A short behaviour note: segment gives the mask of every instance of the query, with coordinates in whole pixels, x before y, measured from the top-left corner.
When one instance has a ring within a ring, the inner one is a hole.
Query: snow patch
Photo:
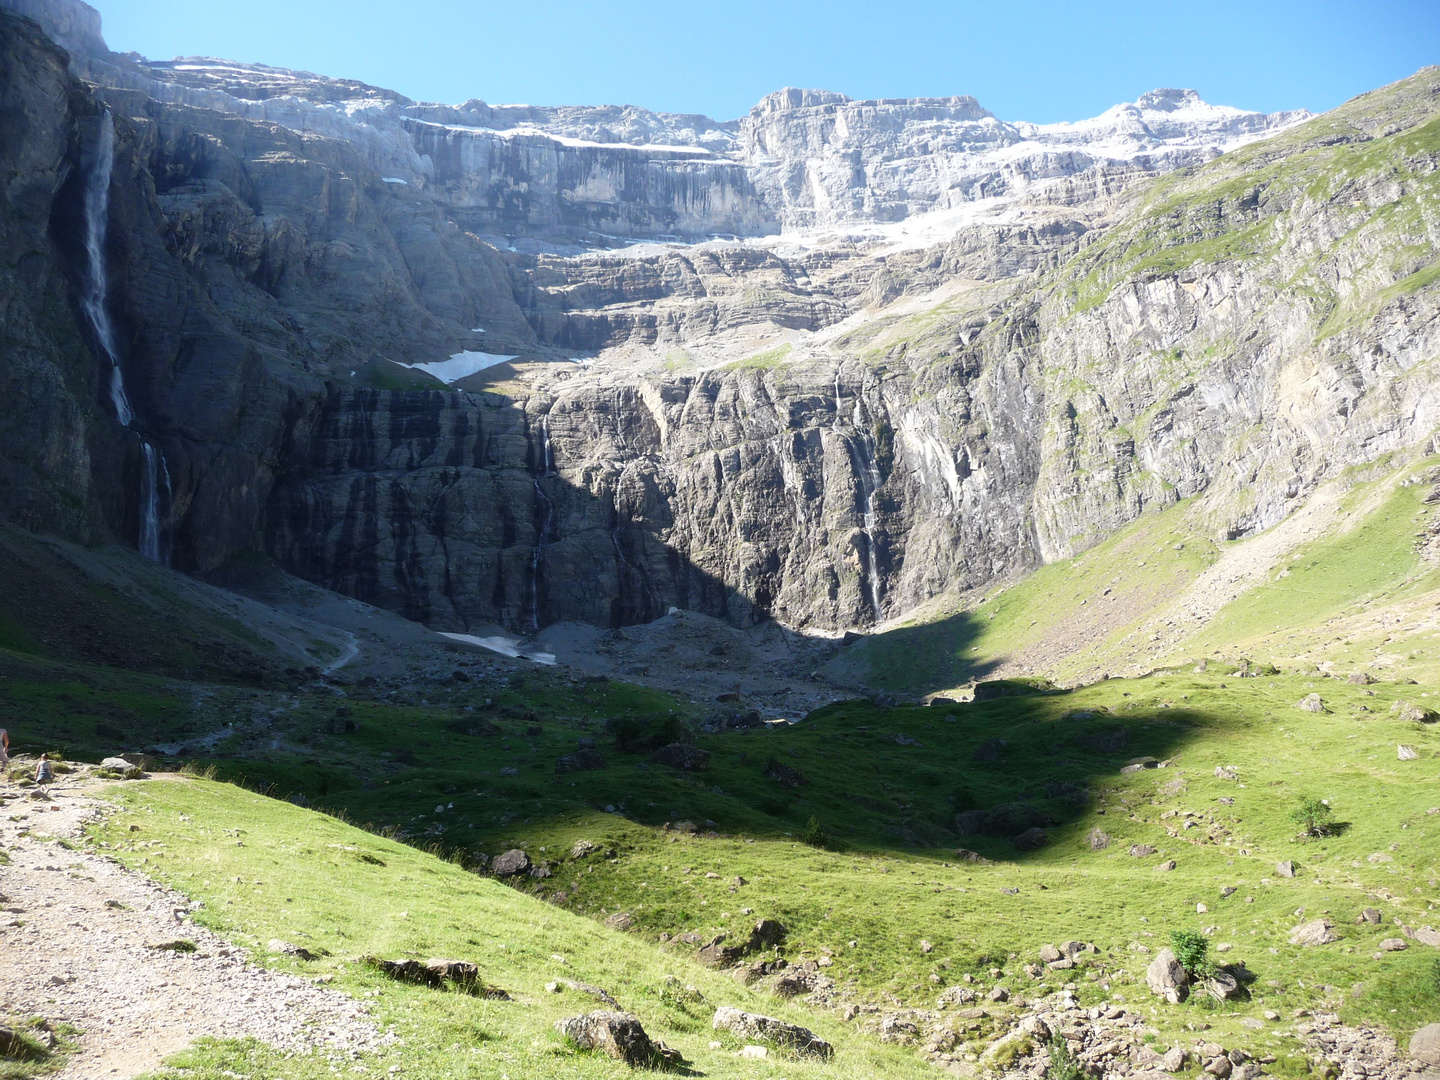
[[[540,651],[525,651],[520,648],[521,639],[504,636],[479,637],[471,635],[446,632],[440,632],[441,635],[453,640],[475,645],[511,658],[522,658],[551,667],[556,664],[556,654]]]
[[[470,351],[462,351],[451,355],[449,360],[415,364],[406,364],[395,361],[390,361],[398,366],[422,371],[431,375],[449,385],[491,367],[517,359],[519,355],[507,355]]]

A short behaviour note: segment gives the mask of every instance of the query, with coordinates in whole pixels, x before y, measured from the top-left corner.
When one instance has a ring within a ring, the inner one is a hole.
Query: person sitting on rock
[[[35,783],[40,784],[46,784],[54,781],[54,770],[47,753],[43,753],[37,765],[35,777]]]

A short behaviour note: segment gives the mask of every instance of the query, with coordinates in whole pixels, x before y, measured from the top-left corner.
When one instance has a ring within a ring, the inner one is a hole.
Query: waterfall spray
[[[109,193],[114,161],[114,121],[108,109],[101,114],[94,164],[87,179],[84,204],[85,224],[86,271],[81,306],[105,359],[110,364],[109,385],[110,397],[118,420],[125,427],[134,429],[135,413],[126,393],[114,328],[108,308],[108,284],[105,257],[109,212]],[[155,561],[163,561],[161,487],[165,494],[164,505],[167,509],[172,500],[170,475],[162,452],[141,435],[143,463],[138,547],[142,555]]]

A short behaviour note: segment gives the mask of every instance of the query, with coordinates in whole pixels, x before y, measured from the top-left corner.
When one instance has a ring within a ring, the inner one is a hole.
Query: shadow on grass
[[[694,737],[705,764],[689,771],[659,763],[624,737],[630,727],[616,724],[618,739],[599,725],[544,714],[539,724],[498,715],[481,736],[457,734],[444,716],[406,713],[413,764],[379,758],[396,735],[369,720],[346,742],[362,753],[373,744],[375,770],[299,758],[216,762],[219,776],[274,795],[343,812],[351,820],[393,829],[408,842],[458,854],[504,851],[541,829],[577,824],[604,810],[647,827],[671,825],[755,837],[802,839],[813,818],[832,849],[933,851],[948,859],[962,846],[982,858],[1014,861],[1046,846],[1089,811],[1095,789],[1117,778],[1122,769],[1152,770],[1159,788],[1176,778],[1159,766],[1210,721],[1202,710],[1121,705],[1123,684],[1114,683],[1114,708],[1096,702],[1096,690],[1048,692],[961,705],[883,707],[867,700],[838,703],[815,711],[800,725],[729,730]],[[595,742],[593,767],[559,772],[556,765],[583,740]]]
[[[975,612],[963,612],[933,623],[900,627],[866,638],[842,654],[841,663],[865,668],[864,677],[867,684],[886,690],[919,692],[958,686],[972,680],[983,679],[998,667],[998,660],[972,658],[972,650],[981,637],[982,621]]]

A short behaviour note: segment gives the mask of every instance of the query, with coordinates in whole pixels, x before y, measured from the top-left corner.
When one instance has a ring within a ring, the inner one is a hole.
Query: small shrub
[[[1327,801],[1311,795],[1301,795],[1296,807],[1290,812],[1290,820],[1300,827],[1302,836],[1306,838],[1316,838],[1330,836],[1334,823],[1334,811]]]
[[[1192,979],[1202,979],[1211,972],[1211,964],[1208,958],[1209,941],[1204,935],[1195,931],[1177,930],[1171,932],[1171,946],[1179,962]]]
[[[1016,1061],[1033,1051],[1033,1044],[1029,1037],[1012,1035],[993,1044],[988,1054],[989,1061],[994,1070],[1002,1072],[1014,1065]]]
[[[1070,1049],[1067,1039],[1057,1038],[1052,1041],[1049,1051],[1049,1064],[1045,1073],[1046,1080],[1085,1080],[1086,1075],[1083,1068]]]
[[[676,715],[664,714],[644,717],[621,717],[610,720],[607,724],[614,736],[617,748],[623,752],[637,752],[656,749],[678,742],[688,741],[689,734],[682,719]]]
[[[801,838],[802,842],[810,846],[820,848],[830,847],[831,839],[815,816],[810,816]]]

